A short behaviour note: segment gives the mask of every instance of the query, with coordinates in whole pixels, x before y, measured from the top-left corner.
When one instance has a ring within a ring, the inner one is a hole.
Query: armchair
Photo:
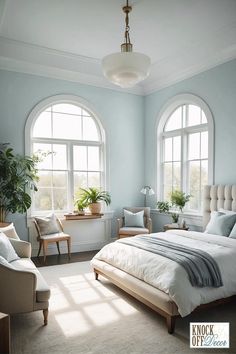
[[[118,233],[118,238],[129,237],[131,237],[140,234],[148,234],[152,232],[152,221],[150,217],[150,207],[124,207],[123,212],[125,214],[125,210],[135,214],[140,212],[143,211],[143,223],[142,227],[137,227],[136,225],[130,226],[127,226],[125,222],[125,215],[121,218],[117,219]],[[129,224],[130,225],[130,221]]]
[[[20,258],[10,262],[4,261],[0,262],[0,312],[11,314],[31,312],[39,310],[43,310],[44,321],[44,325],[47,325],[48,317],[48,310],[50,293],[50,289],[42,276],[30,259],[31,253],[31,247],[30,243],[17,239],[9,239],[13,247]]]

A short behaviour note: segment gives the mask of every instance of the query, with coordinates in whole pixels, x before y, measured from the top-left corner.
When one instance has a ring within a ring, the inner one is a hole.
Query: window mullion
[[[74,210],[74,168],[73,153],[73,149],[74,145],[70,142],[68,142],[67,145],[67,168],[68,186],[68,204],[69,210]]]

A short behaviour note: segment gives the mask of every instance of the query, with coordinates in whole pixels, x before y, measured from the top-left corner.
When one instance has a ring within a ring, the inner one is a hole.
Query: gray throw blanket
[[[125,244],[148,251],[168,258],[174,261],[183,266],[187,273],[192,286],[199,287],[219,287],[223,285],[223,284],[219,267],[215,260],[206,252],[199,249],[192,248],[169,241],[158,239],[158,237],[146,236],[138,236],[131,238],[123,238],[116,241]]]

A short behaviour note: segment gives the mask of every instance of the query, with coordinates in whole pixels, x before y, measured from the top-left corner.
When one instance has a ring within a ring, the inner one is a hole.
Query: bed
[[[203,250],[212,257],[219,269],[222,277],[223,283],[214,287],[196,287],[191,284],[187,272],[178,263],[171,259],[165,258],[158,254],[154,254],[144,249],[140,249],[118,241],[106,246],[95,256],[91,262],[95,275],[96,280],[100,274],[116,285],[166,318],[167,328],[169,333],[174,333],[176,318],[186,316],[194,311],[211,306],[214,306],[232,300],[236,294],[236,265],[235,261],[236,253],[236,238],[232,238],[192,231],[173,230],[163,233],[151,234],[147,236],[140,236],[151,240],[157,240],[161,243],[170,242],[185,247],[198,250]],[[212,211],[217,211],[221,209],[232,211],[236,211],[236,185],[216,185],[204,187],[203,230],[209,222]]]

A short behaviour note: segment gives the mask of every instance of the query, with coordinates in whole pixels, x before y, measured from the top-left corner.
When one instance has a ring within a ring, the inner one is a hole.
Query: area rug
[[[231,348],[223,350],[213,349],[198,349],[197,354],[210,353],[236,353],[236,341],[235,337],[236,325],[236,304],[229,304],[195,314],[177,320],[175,335],[169,335],[166,329],[165,320],[160,316],[101,277],[100,281],[96,281],[89,262],[80,262],[69,264],[39,268],[51,288],[50,310],[48,326],[42,326],[43,320],[42,311],[27,314],[11,316],[12,336],[12,354],[165,354],[184,354],[197,352],[189,347],[189,323],[203,321],[230,322],[231,342]]]

